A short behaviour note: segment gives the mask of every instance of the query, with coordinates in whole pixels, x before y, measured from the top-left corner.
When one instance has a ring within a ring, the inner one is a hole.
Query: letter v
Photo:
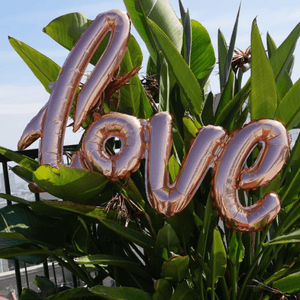
[[[148,200],[152,207],[159,213],[167,217],[171,217],[183,210],[191,200],[205,176],[210,167],[214,167],[215,161],[220,154],[225,140],[227,139],[227,134],[223,128],[209,125],[201,128],[198,132],[196,137],[192,140],[187,155],[185,156],[178,174],[176,178],[172,184],[169,183],[169,161],[172,145],[172,118],[170,114],[166,112],[161,112],[152,117],[149,121],[150,127],[149,147],[146,153],[146,188]]]

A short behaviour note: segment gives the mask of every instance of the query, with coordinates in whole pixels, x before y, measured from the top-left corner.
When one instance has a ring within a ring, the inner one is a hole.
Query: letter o
[[[99,171],[105,175],[109,180],[116,181],[127,177],[138,169],[145,150],[144,133],[143,127],[140,121],[135,117],[115,112],[113,113],[108,113],[92,123],[87,130],[83,139],[81,152],[85,159],[86,164],[92,169]],[[105,145],[108,139],[113,137],[118,137],[121,141],[121,147],[120,152],[113,155],[110,155],[105,149]]]

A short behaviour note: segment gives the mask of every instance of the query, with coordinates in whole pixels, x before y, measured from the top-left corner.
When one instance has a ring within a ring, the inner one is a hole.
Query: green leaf
[[[155,252],[156,255],[163,258],[163,259],[168,260],[172,255],[172,253],[177,254],[179,253],[180,249],[180,245],[179,240],[175,232],[169,223],[159,230],[156,241]]]
[[[170,300],[187,300],[185,299],[192,300],[198,300],[199,298],[198,294],[190,287],[188,285],[186,281],[185,281],[181,283],[176,289]]]
[[[286,68],[282,77],[276,82],[278,93],[279,99],[279,103],[284,96],[287,92],[293,85],[293,83],[290,77],[291,74],[289,74],[290,69],[289,69],[293,63],[294,57],[292,56],[290,60],[290,63]],[[277,47],[274,41],[269,34],[268,32],[267,35],[267,40],[268,54],[270,59],[275,53],[277,49]],[[273,66],[271,62],[272,67],[273,67],[273,71],[275,71]]]
[[[155,292],[153,295],[153,300],[170,300],[173,290],[172,284],[167,280],[163,278],[161,278],[156,281]]]
[[[22,179],[28,182],[32,182],[33,180],[33,172],[28,170],[23,167],[16,165],[18,166],[15,166],[10,169],[11,171]]]
[[[0,240],[0,249],[17,246],[26,243],[30,242],[34,244],[43,245],[50,247],[62,246],[64,243],[64,233],[61,229],[62,222],[44,216],[42,217],[37,216],[29,207],[20,204],[6,206],[0,209],[0,232],[3,236]],[[4,239],[4,234],[9,235]]]
[[[34,203],[30,204],[33,209],[38,208],[43,208],[40,206],[44,206],[44,210],[57,209],[65,211],[72,212],[78,214],[83,215],[87,217],[93,218],[98,220],[100,218],[115,218],[117,215],[117,213],[113,211],[106,212],[103,208],[89,205],[85,205],[72,202],[64,202],[60,201],[56,202],[51,201],[43,201],[34,204]]]
[[[284,170],[281,179],[281,184],[284,181],[287,174],[290,170],[290,168],[293,168],[297,162],[300,162],[300,136],[298,136],[296,141],[294,145],[286,162],[286,164],[283,170]]]
[[[197,132],[198,134],[198,129],[195,123],[189,116],[185,116],[182,120],[183,120],[184,130],[184,138],[185,150],[187,154],[187,150],[188,151],[191,140],[196,137]]]
[[[47,26],[43,28],[43,32],[48,35],[61,45],[67,49],[71,50],[76,42],[80,37],[81,35],[87,28],[90,24],[83,13],[71,13],[69,14],[63,15],[51,21]]]
[[[271,65],[272,65],[276,82],[280,79],[289,64],[293,54],[300,32],[300,22],[289,35],[285,40],[278,48],[275,53],[271,56],[270,61]]]
[[[251,44],[251,86],[250,109],[252,119],[269,118],[273,118],[275,111],[277,107],[277,93],[275,81],[273,71],[270,63],[267,57],[261,40],[260,33],[257,26],[256,19],[252,23]]]
[[[88,227],[86,223],[82,218],[78,216],[78,226],[73,231],[72,242],[74,246],[79,252],[84,253],[89,253],[91,241],[91,235]]]
[[[228,46],[225,39],[223,34],[219,28],[218,30],[218,60],[219,68],[220,86],[220,91],[224,90],[223,89],[223,85],[225,81],[225,65],[227,57],[228,50]]]
[[[187,276],[189,267],[189,256],[177,256],[168,261],[165,261],[162,266],[161,276],[168,280],[174,281],[179,283],[180,282]]]
[[[281,101],[279,105],[275,115],[275,119],[279,120],[286,126],[287,130],[289,130],[296,126],[300,123],[300,105],[299,101],[300,85],[300,78],[289,90]]]
[[[106,180],[105,176],[97,172],[90,171],[82,169],[75,169],[60,165],[59,169],[53,168],[49,166],[41,166],[34,172],[34,176],[33,180],[42,188],[51,194],[66,201],[71,201],[77,203],[88,204],[91,199],[98,195],[104,187],[108,181]]]
[[[267,279],[264,282],[265,285],[267,285],[274,282],[275,281],[281,278],[289,271],[290,267],[288,268],[283,268],[273,274]],[[294,265],[293,263],[292,266]]]
[[[124,3],[129,14],[132,22],[143,40],[144,41],[152,59],[156,64],[157,60],[157,51],[155,43],[150,29],[146,20],[148,18],[150,19],[159,26],[169,39],[178,51],[181,51],[183,35],[183,31],[182,26],[170,4],[167,0],[157,0],[159,1],[151,0],[146,1],[140,0],[124,0]]]
[[[122,112],[136,116],[142,118],[148,117],[149,111],[153,112],[151,106],[148,100],[138,75],[136,74],[131,78],[129,82],[123,85],[120,89],[120,107]],[[120,77],[130,72],[133,68],[141,66],[143,58],[142,52],[137,42],[133,36],[131,36],[128,43],[127,50],[122,60],[120,68]]]
[[[47,278],[45,277],[36,275],[34,279],[34,281],[35,285],[39,288],[43,296],[43,298],[57,293],[57,288],[54,283]]]
[[[240,91],[235,96],[224,108],[219,115],[216,121],[215,120],[215,125],[217,126],[222,125],[225,129],[229,130],[233,120],[238,111],[240,110],[243,104],[246,100],[250,92],[251,84],[251,80],[249,79]]]
[[[159,52],[160,64],[161,66],[159,74],[160,78],[159,79],[159,112],[164,111],[170,111],[169,97],[170,93],[170,86],[169,73],[168,64],[162,53],[163,52]]]
[[[184,8],[181,1],[179,1],[180,9],[181,13],[181,17],[183,25],[183,29],[184,35],[182,49],[183,56],[188,65],[190,65],[191,58],[192,38],[192,28],[189,10],[187,8],[187,12],[185,14]]]
[[[35,300],[35,299],[39,300],[40,298],[38,294],[34,291],[28,288],[24,288],[21,293],[20,298],[20,300]]]
[[[211,41],[210,37],[206,29],[198,22],[194,20],[191,20],[192,30],[192,41],[191,60],[190,67],[193,72],[199,81],[200,80],[208,77],[213,69],[216,60],[213,47]]]
[[[284,235],[279,236],[265,243],[264,242],[264,246],[267,246],[277,244],[295,243],[299,243],[300,241],[300,229],[298,229],[291,233]]]
[[[141,97],[140,95],[142,86],[140,81],[138,75],[134,75],[128,83],[121,86],[120,91],[120,108],[123,113],[133,115],[139,118],[140,109],[140,105],[144,102],[140,101]],[[134,67],[130,53],[127,49],[123,58],[120,71],[120,76],[121,76],[131,71]]]
[[[273,54],[274,54],[277,49],[277,47],[274,41],[270,35],[268,31],[267,34],[267,47],[269,59],[270,59]]]
[[[174,154],[172,154],[169,161],[169,172],[171,180],[171,182],[175,182],[174,181],[180,169],[180,166],[175,157]]]
[[[3,147],[0,147],[0,153],[5,156],[9,159],[15,162],[23,167],[28,170],[33,172],[34,171],[39,167],[39,163],[35,160],[29,157]]]
[[[244,256],[245,252],[245,248],[243,244],[242,245],[241,233],[232,232],[232,235],[229,243],[228,250],[228,258],[232,263],[235,266],[239,263],[243,261]]]
[[[299,292],[300,291],[300,287],[299,283],[300,279],[300,272],[296,272],[287,276],[284,278],[278,280],[273,283],[273,287],[278,289],[282,292],[280,293],[290,293],[290,294]]]
[[[0,197],[7,200],[14,202],[21,203],[19,204],[24,204],[30,206],[30,204],[33,202],[17,197],[16,197],[12,195],[0,193]]]
[[[46,298],[43,299],[45,300],[67,300],[71,299],[82,298],[95,297],[95,294],[87,289],[87,288],[82,287],[78,287],[76,288],[61,292],[55,295],[52,295]]]
[[[173,217],[166,220],[172,227],[180,241],[181,245],[188,245],[189,243],[190,238],[193,234],[193,232],[196,227],[194,215],[194,203],[195,202],[191,201],[184,210],[177,214]]]
[[[169,39],[161,29],[152,21],[148,18],[147,22],[153,33],[153,35],[158,45],[160,51],[162,51],[166,60],[168,61],[169,67],[176,78],[177,82],[180,87],[190,106],[191,110],[195,115],[198,119],[200,113],[202,109],[202,93],[199,85],[197,80],[195,76],[178,51]]]
[[[214,112],[213,108],[214,96],[212,92],[209,92],[207,96],[205,101],[203,110],[201,116],[202,120],[204,124],[205,125],[214,124]]]
[[[151,300],[151,295],[139,289],[134,288],[130,287],[112,287],[100,286],[96,286],[92,288],[91,289],[91,290],[95,295],[103,297],[104,299],[117,300]]]
[[[106,219],[99,219],[103,225],[104,224],[107,227],[123,237],[150,251],[155,247],[155,241],[150,237],[149,236],[138,231],[128,227],[125,227],[117,222],[112,220]]]
[[[232,33],[228,51],[227,54],[227,55],[224,68],[224,76],[223,81],[221,87],[221,91],[222,91],[226,84],[229,76],[233,54],[235,46],[235,44],[237,33],[239,18],[241,4],[240,4],[236,18],[234,26]]]
[[[299,198],[300,186],[300,169],[298,169],[290,175],[292,176],[286,177],[291,180],[289,180],[284,184],[279,193],[280,198],[282,203],[282,206],[285,207],[287,206]]]
[[[142,269],[140,265],[136,263],[117,256],[111,255],[97,254],[95,255],[90,255],[76,258],[76,260],[79,264],[83,264],[104,265],[116,266],[143,277],[149,279],[149,274],[143,269]]]
[[[225,273],[227,264],[226,252],[225,249],[221,236],[220,232],[216,229],[214,229],[213,236],[213,242],[211,250],[211,254],[210,267],[212,271],[212,282],[216,283],[217,282],[219,277],[223,277]]]
[[[4,259],[18,259],[18,260],[33,264],[38,264],[44,262],[48,258],[49,254],[49,252],[38,247],[32,246],[25,246],[21,247],[12,247],[1,249],[0,250],[0,257]],[[5,238],[9,236],[12,238],[15,238],[17,234],[13,235],[14,234],[8,234],[6,235],[2,233],[0,233],[0,238]]]
[[[51,89],[49,87],[49,83],[56,81],[60,70],[60,66],[59,66],[54,62],[50,59],[36,50],[24,43],[16,39],[9,37],[9,41],[12,46],[28,66],[37,78],[42,84],[48,93],[51,93]]]
[[[218,117],[228,103],[229,103],[233,96],[234,90],[234,79],[235,77],[233,71],[231,71],[228,78],[220,99],[215,115],[215,118],[219,118]]]

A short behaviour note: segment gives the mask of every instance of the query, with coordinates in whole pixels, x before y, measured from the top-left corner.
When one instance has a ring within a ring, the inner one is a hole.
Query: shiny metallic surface
[[[290,142],[288,133],[285,128],[279,121],[263,119],[258,121],[254,121],[232,134],[219,159],[214,170],[213,189],[212,195],[215,199],[215,206],[227,226],[239,231],[248,232],[261,230],[265,225],[273,221],[281,209],[280,201],[278,197],[275,193],[270,193],[266,195],[256,203],[248,207],[242,206],[238,198],[238,189],[242,189],[247,190],[265,186],[276,176],[283,166],[288,155]],[[258,157],[253,165],[249,168],[243,169],[246,159],[258,143],[262,143],[263,146]]]
[[[119,66],[126,51],[128,42],[130,35],[130,23],[127,13],[117,10],[113,10],[100,15],[99,16],[99,23],[82,37],[90,44],[84,48],[86,53],[90,51],[91,54],[87,61],[91,60],[95,43],[98,47],[99,42],[103,39],[108,31],[110,31],[111,35],[106,49],[96,65],[87,82],[83,87],[78,96],[74,116],[74,133],[78,130],[90,111],[97,103],[104,90],[111,80],[115,71]],[[93,25],[94,21],[89,28]]]
[[[145,149],[143,127],[140,122],[136,117],[115,112],[113,113],[109,113],[94,121],[89,127],[84,136],[82,144],[82,152],[89,169],[94,169],[100,171],[109,179],[113,181],[123,179],[129,176],[139,168],[140,162],[143,157]],[[119,137],[122,145],[119,153],[113,154],[108,153],[105,148],[106,141],[112,137]]]
[[[23,150],[27,148],[29,146],[35,141],[43,135],[43,126],[48,107],[48,102],[47,102],[35,117],[29,122],[24,130],[20,139],[17,146],[18,150]]]
[[[92,170],[86,162],[82,151],[78,150],[72,155],[72,159],[70,167],[73,168],[77,169],[81,169]]]
[[[166,217],[171,217],[180,212],[186,207],[194,195],[202,181],[208,169],[213,166],[217,158],[216,154],[222,146],[227,135],[224,129],[220,127],[211,126],[207,126],[200,129],[196,136],[191,142],[189,150],[183,161],[177,177],[171,185],[169,182],[169,167],[168,167],[172,144],[172,118],[170,114],[166,112],[161,112],[152,117],[149,121],[150,127],[150,138],[146,164],[147,168],[146,172],[146,189],[149,202],[154,209],[160,214]]]
[[[30,122],[22,136],[18,146],[23,149],[27,147],[32,140],[42,137],[40,149],[40,163],[44,165],[50,165],[57,168],[62,162],[62,152],[65,130],[72,103],[75,98],[78,87],[85,70],[97,48],[106,34],[111,30],[111,36],[107,47],[94,69],[78,97],[78,103],[74,114],[75,119],[74,130],[76,131],[84,121],[87,115],[99,99],[101,94],[112,78],[113,74],[119,66],[127,48],[127,44],[130,36],[130,23],[127,13],[117,10],[112,10],[105,13],[99,14],[87,29],[70,52],[61,70],[57,80],[52,87],[52,92],[49,100],[46,105],[47,109],[40,113]]]

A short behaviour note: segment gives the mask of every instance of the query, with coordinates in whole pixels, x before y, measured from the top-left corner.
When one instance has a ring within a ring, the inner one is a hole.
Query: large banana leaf
[[[215,62],[215,56],[213,47],[211,41],[210,37],[206,29],[198,22],[194,20],[191,20],[192,32],[192,41],[191,58],[191,62],[190,67],[197,78],[199,80],[203,79],[208,77],[213,69]]]
[[[256,19],[252,23],[251,44],[251,86],[250,107],[251,117],[252,119],[269,118],[273,118],[277,105],[277,90],[274,77],[272,68],[270,63],[266,55],[261,39],[259,29],[258,30]]]
[[[0,209],[0,250],[0,257],[7,258],[15,258],[32,263],[39,263],[47,258],[47,253],[38,245],[42,245],[49,248],[64,247],[65,233],[62,229],[63,225],[61,220],[54,220],[48,217],[39,217],[30,209],[26,205],[18,204],[4,207],[5,208]]]
[[[42,188],[51,194],[66,201],[72,201],[77,203],[88,204],[90,200],[99,195],[101,191],[105,186],[107,182],[105,176],[101,174],[96,172],[79,169],[70,168],[60,164],[59,169],[53,168],[49,166],[40,166],[34,173],[33,180]]]
[[[275,53],[271,56],[270,61],[271,65],[272,65],[276,82],[279,80],[284,73],[288,66],[292,57],[296,44],[300,34],[300,22],[289,35],[285,40],[278,48]]]
[[[224,45],[222,50],[224,50],[224,52],[227,52],[226,60],[221,62],[221,64],[219,67],[224,65],[224,69],[223,70],[219,69],[220,73],[221,91],[222,91],[226,84],[230,73],[231,68],[231,64],[234,50],[237,33],[239,18],[240,10],[241,6],[240,4],[238,11],[235,22],[230,41],[229,48],[227,51],[225,49],[226,45]],[[226,54],[225,53],[221,55],[223,56]]]
[[[150,29],[147,20],[148,17],[150,19],[159,26],[170,40],[178,51],[181,52],[183,34],[183,30],[182,26],[177,17],[174,11],[167,0],[150,0],[146,1],[140,0],[124,0],[124,3],[132,21],[136,29],[144,41],[152,58],[155,63],[157,62],[157,51],[155,43]]]
[[[0,147],[0,153],[8,158],[13,161],[20,165],[29,171],[33,172],[34,171],[39,167],[39,163],[35,160],[27,156],[23,155],[19,153],[3,147]]]
[[[294,59],[294,56],[291,57],[291,62],[288,67],[284,72],[283,76],[276,82],[278,94],[278,102],[279,104],[281,100],[287,92],[293,85],[293,83],[290,77],[290,68],[292,67]],[[269,59],[274,55],[277,49],[277,47],[274,41],[269,34],[268,32],[267,35],[267,46]],[[274,72],[274,68],[273,66],[273,70]]]
[[[287,130],[289,130],[296,126],[300,123],[300,103],[299,99],[300,91],[300,78],[290,89],[286,94],[280,103],[276,112],[275,117],[275,118],[279,120],[286,126]]]
[[[178,84],[180,87],[190,106],[190,108],[195,117],[199,118],[202,108],[202,93],[199,85],[197,80],[195,76],[181,55],[170,40],[162,30],[152,21],[148,18],[148,25],[152,32],[155,40],[160,50],[163,54],[168,63],[170,68],[176,79]]]
[[[51,89],[49,87],[49,83],[56,81],[60,70],[60,66],[59,66],[53,61],[47,57],[31,47],[24,43],[11,37],[10,36],[9,41],[12,46],[32,71],[37,78],[42,84],[48,93],[51,93]]]

